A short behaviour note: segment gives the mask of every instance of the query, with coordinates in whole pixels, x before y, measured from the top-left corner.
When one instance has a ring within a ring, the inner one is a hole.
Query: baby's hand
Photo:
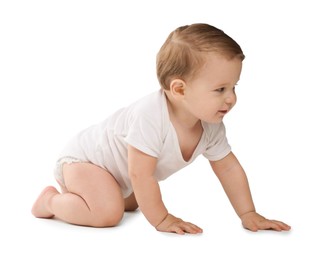
[[[292,228],[288,225],[280,221],[274,220],[269,220],[267,219],[255,212],[249,212],[240,216],[242,223],[243,227],[247,229],[255,232],[259,230],[268,230],[283,231],[287,231],[291,229]]]
[[[179,234],[183,234],[188,233],[193,234],[202,233],[203,231],[202,229],[195,225],[191,223],[183,221],[183,220],[174,216],[170,214],[168,214],[164,220],[158,225],[156,227],[157,230],[163,232],[171,232]]]

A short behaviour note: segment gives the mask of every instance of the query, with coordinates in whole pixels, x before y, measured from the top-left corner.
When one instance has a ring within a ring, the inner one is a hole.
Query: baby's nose
[[[233,93],[231,93],[227,95],[225,99],[225,103],[228,104],[232,105],[233,104],[236,102],[236,95]]]

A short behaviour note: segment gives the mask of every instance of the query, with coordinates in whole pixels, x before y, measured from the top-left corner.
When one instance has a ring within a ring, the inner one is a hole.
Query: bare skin
[[[117,225],[123,217],[124,211],[131,211],[137,209],[138,205],[133,194],[124,200],[119,186],[111,174],[99,167],[89,163],[64,164],[63,171],[66,188],[61,185],[62,193],[58,192],[56,188],[51,186],[46,187],[41,193],[32,208],[32,213],[35,217],[42,218],[51,218],[54,216],[66,222],[73,224],[97,227],[105,227]]]
[[[51,218],[55,215],[49,211],[47,208],[47,201],[48,201],[54,196],[59,193],[56,188],[52,186],[49,186],[45,188],[44,189],[40,194],[34,204],[32,208],[32,213],[35,217],[42,218]]]

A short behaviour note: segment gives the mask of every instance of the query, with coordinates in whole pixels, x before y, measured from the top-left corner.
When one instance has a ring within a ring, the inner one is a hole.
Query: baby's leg
[[[80,225],[99,227],[114,226],[119,223],[123,216],[125,206],[120,187],[112,175],[103,169],[90,163],[73,163],[71,164],[64,164],[63,169],[64,180],[67,192],[62,194],[54,192],[53,187],[45,189],[36,202],[33,208],[33,214],[37,217],[50,217],[54,215],[58,218],[69,223]]]
[[[51,218],[55,215],[49,211],[46,206],[46,202],[54,196],[54,195],[59,194],[59,193],[56,188],[52,186],[48,186],[42,191],[34,204],[32,208],[32,213],[35,217],[42,218]]]
[[[125,202],[125,211],[134,211],[138,208],[138,204],[135,197],[134,193],[133,193],[128,197],[126,198],[124,202]]]

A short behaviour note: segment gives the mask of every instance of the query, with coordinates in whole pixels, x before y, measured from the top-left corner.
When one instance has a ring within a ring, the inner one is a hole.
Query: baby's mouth
[[[219,110],[218,112],[225,114],[229,111],[227,110]]]

